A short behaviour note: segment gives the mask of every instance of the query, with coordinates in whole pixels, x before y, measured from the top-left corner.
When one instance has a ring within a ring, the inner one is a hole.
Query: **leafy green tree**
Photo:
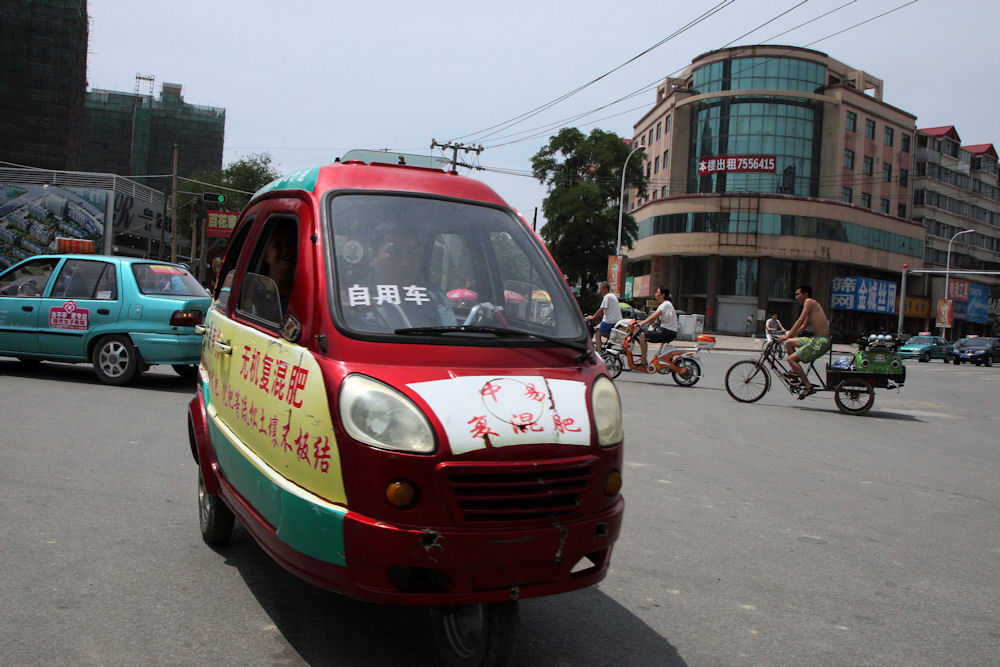
[[[220,169],[199,172],[191,177],[192,182],[188,182],[181,189],[193,192],[215,192],[227,195],[225,204],[206,203],[200,196],[180,195],[178,202],[179,212],[178,219],[178,227],[180,235],[189,236],[191,232],[190,219],[192,205],[197,218],[203,220],[208,210],[223,210],[238,211],[242,209],[256,191],[281,175],[273,166],[271,156],[267,153],[249,155]]]
[[[575,128],[562,128],[532,159],[533,175],[549,190],[542,207],[547,222],[540,232],[555,259],[572,284],[579,284],[585,292],[592,292],[607,273],[607,256],[616,254],[622,170],[633,147],[613,133],[594,128],[588,136]],[[626,188],[637,188],[643,192],[647,186],[641,156],[636,154],[629,162],[625,180]],[[631,215],[625,214],[622,221],[622,245],[630,247],[637,234],[637,226]]]

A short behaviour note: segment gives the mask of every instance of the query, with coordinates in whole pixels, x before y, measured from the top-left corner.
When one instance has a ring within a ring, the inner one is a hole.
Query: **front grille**
[[[444,463],[440,466],[459,519],[472,523],[522,521],[567,516],[576,512],[580,504],[581,495],[591,480],[595,457],[580,457],[571,459],[509,463]]]

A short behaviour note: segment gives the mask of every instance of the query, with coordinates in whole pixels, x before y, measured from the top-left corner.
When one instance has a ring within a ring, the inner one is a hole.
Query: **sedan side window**
[[[68,259],[59,273],[54,287],[51,294],[53,298],[112,300],[117,299],[117,285],[115,268],[111,263],[87,260]]]
[[[59,263],[59,258],[46,258],[26,262],[19,267],[0,276],[0,297],[40,297],[55,267]]]

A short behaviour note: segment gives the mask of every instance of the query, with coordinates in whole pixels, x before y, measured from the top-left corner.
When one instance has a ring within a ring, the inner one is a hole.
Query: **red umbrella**
[[[462,288],[458,288],[450,291],[447,294],[448,299],[457,301],[466,300],[474,300],[478,297],[477,293],[471,290]]]

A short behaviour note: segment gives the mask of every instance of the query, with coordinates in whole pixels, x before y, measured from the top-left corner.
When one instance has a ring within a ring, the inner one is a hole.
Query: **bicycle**
[[[640,329],[638,321],[631,319],[620,321],[613,329],[601,354],[612,378],[616,378],[623,369],[621,354],[624,354],[628,366],[632,371],[648,373],[671,374],[675,382],[680,386],[689,387],[697,383],[703,374],[697,356],[701,350],[710,349],[715,345],[714,337],[703,334],[697,336],[696,347],[679,347],[666,343],[661,344],[658,350],[649,363],[644,366],[635,362],[634,345],[638,343]]]
[[[859,344],[860,351],[856,357],[861,357],[860,366],[869,369],[873,361],[877,364],[878,371],[831,367],[832,347],[828,357],[826,378],[821,377],[813,362],[809,362],[805,373],[815,391],[833,391],[836,405],[841,412],[854,415],[863,415],[870,410],[874,402],[874,388],[897,388],[902,386],[905,380],[905,369],[899,359],[895,341],[890,338]],[[732,398],[740,402],[752,403],[761,399],[772,387],[771,373],[775,374],[793,396],[799,396],[806,391],[805,386],[779,356],[782,344],[775,339],[765,343],[758,360],[744,360],[734,363],[728,370],[725,377],[726,390]]]

